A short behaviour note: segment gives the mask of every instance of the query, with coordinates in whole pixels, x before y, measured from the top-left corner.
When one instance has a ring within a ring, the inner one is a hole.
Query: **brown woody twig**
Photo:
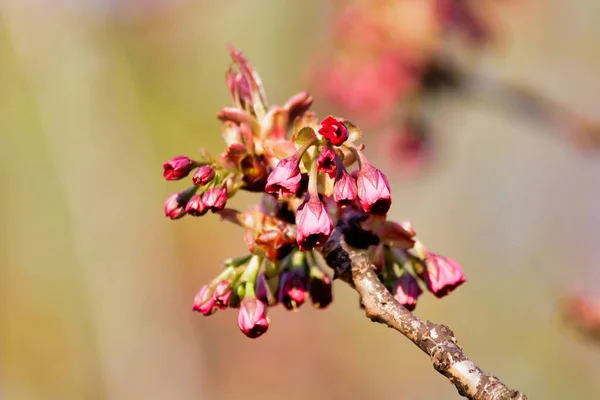
[[[399,304],[378,278],[373,265],[365,255],[350,248],[346,243],[343,236],[343,226],[337,226],[333,233],[321,252],[329,266],[335,270],[336,276],[355,289],[359,294],[367,315],[372,321],[381,323],[400,332],[424,352],[430,356],[434,367],[437,371],[448,378],[461,395],[470,399],[485,400],[526,400],[527,396],[517,390],[509,388],[496,377],[488,374],[482,370],[464,354],[453,333],[449,327],[422,320]]]

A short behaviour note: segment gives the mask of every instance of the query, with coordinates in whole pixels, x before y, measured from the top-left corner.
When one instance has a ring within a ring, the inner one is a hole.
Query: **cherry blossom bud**
[[[203,202],[202,197],[198,194],[194,194],[191,198],[185,208],[185,212],[190,215],[195,216],[201,216],[207,213],[208,209]]]
[[[226,187],[220,186],[210,188],[206,191],[202,197],[202,201],[208,210],[214,212],[222,210],[224,208],[227,201],[227,192]]]
[[[337,165],[336,161],[337,155],[334,150],[329,148],[325,148],[325,149],[321,151],[318,157],[317,162],[317,166],[318,170],[328,174],[331,179],[335,178],[337,174]]]
[[[257,338],[266,332],[269,326],[269,320],[266,314],[265,304],[255,297],[245,297],[241,303],[238,315],[238,325],[241,331],[249,338]]]
[[[172,158],[168,161],[163,164],[163,177],[167,180],[178,180],[183,178],[187,176],[196,165],[194,161],[189,158],[185,156],[177,156]]]
[[[186,206],[193,195],[196,189],[195,187],[191,187],[179,193],[174,193],[168,197],[164,204],[164,211],[166,216],[173,220],[183,217],[186,213]]]
[[[347,206],[351,204],[356,200],[357,196],[357,188],[356,181],[345,169],[342,170],[340,178],[335,181],[333,193],[333,197],[336,202],[338,206],[343,207]]]
[[[198,168],[194,174],[192,178],[193,184],[197,186],[203,186],[210,182],[215,177],[215,171],[210,165],[205,165]]]
[[[174,193],[165,201],[164,208],[165,215],[171,219],[177,219],[183,217],[185,214],[185,207],[180,204],[178,200],[179,196],[179,193]]]
[[[330,276],[324,273],[320,276],[311,276],[309,283],[309,292],[312,304],[315,308],[322,309],[327,307],[331,303],[333,299],[332,290],[332,281]]]
[[[333,229],[333,223],[323,204],[317,195],[312,195],[308,194],[304,203],[298,208],[296,216],[297,234],[297,242],[301,250],[309,250],[318,247],[323,246],[331,234]]]
[[[425,251],[425,268],[420,275],[421,279],[425,282],[429,290],[437,297],[442,297],[450,293],[459,286],[466,281],[463,271],[459,264],[449,258],[438,255],[432,252]]]
[[[412,275],[405,271],[396,281],[393,288],[392,293],[398,302],[410,311],[414,310],[416,306],[418,297],[423,293],[416,279]]]
[[[213,299],[215,303],[216,307],[222,310],[227,308],[230,299],[232,295],[232,284],[230,280],[225,279],[220,281],[219,281],[215,287],[213,294]]]
[[[266,193],[277,193],[281,195],[292,195],[296,193],[300,187],[301,177],[301,172],[298,165],[300,156],[296,155],[291,157],[280,160],[278,164],[269,175],[265,189]]]
[[[378,169],[369,163],[363,160],[362,167],[359,173],[356,181],[357,187],[357,193],[361,207],[365,212],[376,215],[385,215],[388,211],[391,205],[391,193],[388,181],[385,175]]]
[[[308,290],[308,276],[303,268],[293,268],[293,269],[285,271],[281,274],[278,297],[279,303],[280,301],[287,310],[295,310],[304,304]]]
[[[201,313],[206,316],[213,314],[217,309],[215,306],[215,302],[213,298],[213,292],[208,285],[204,285],[198,292],[195,297],[192,309]]]
[[[339,146],[345,142],[349,138],[349,133],[347,127],[341,122],[331,116],[329,116],[321,122],[321,126],[318,132],[325,138],[335,146]]]

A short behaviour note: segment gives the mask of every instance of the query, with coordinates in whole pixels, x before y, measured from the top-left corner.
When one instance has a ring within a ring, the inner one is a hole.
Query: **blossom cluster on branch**
[[[336,226],[343,222],[347,244],[365,253],[377,268],[378,277],[399,302],[410,310],[414,309],[423,287],[438,297],[446,296],[466,280],[462,270],[456,262],[430,251],[416,238],[411,223],[390,221],[386,217],[392,203],[391,189],[386,175],[368,160],[360,141],[361,131],[347,119],[330,116],[320,120],[310,110],[313,98],[306,92],[296,94],[282,106],[268,106],[265,92],[259,76],[240,52],[230,48],[233,65],[226,73],[226,82],[233,99],[233,107],[223,107],[217,116],[223,123],[222,133],[226,146],[220,157],[213,157],[202,149],[197,157],[177,156],[164,163],[164,179],[171,181],[191,177],[191,186],[169,196],[164,205],[165,215],[173,220],[187,216],[198,217],[211,212],[243,228],[248,254],[225,261],[223,270],[211,281],[199,290],[193,302],[193,309],[206,316],[227,308],[238,308],[238,326],[247,337],[256,338],[268,331],[267,309],[281,303],[287,310],[296,310],[309,299],[316,308],[324,308],[332,302],[332,279],[319,249],[326,243]],[[244,211],[227,208],[227,201],[240,190],[262,193],[256,204]]]

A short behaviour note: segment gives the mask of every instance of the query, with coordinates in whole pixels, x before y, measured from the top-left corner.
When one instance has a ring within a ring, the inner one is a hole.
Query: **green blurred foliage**
[[[216,111],[230,101],[222,78],[228,64],[227,43],[244,50],[263,77],[271,102],[280,103],[303,87],[304,69],[314,49],[323,44],[332,6],[329,2],[229,1],[182,1],[144,13],[91,12],[81,4],[72,8],[31,0],[7,0],[0,15],[0,212],[0,397],[8,399],[272,399],[457,398],[455,390],[437,373],[417,348],[391,331],[366,321],[353,291],[336,283],[334,304],[323,312],[304,307],[297,314],[273,309],[269,334],[253,342],[238,332],[233,310],[206,318],[190,312],[194,292],[219,270],[221,260],[245,252],[241,232],[209,215],[201,220],[189,218],[173,223],[162,216],[163,199],[180,185],[161,181],[161,162],[173,155],[193,152],[202,145],[217,154],[221,147]],[[394,182],[393,218],[413,220],[420,237],[433,248],[462,262],[470,281],[447,299],[424,298],[416,311],[421,317],[451,325],[468,354],[481,366],[537,399],[596,398],[600,390],[599,349],[579,342],[559,321],[555,309],[561,292],[574,285],[591,289],[599,283],[600,159],[581,155],[532,126],[460,99],[440,108],[436,128],[444,132],[440,158],[429,175],[410,182]],[[507,43],[482,59],[482,68],[540,87],[590,114],[600,112],[595,98],[600,88],[600,28],[595,20],[596,0],[556,1],[528,0],[505,16]],[[237,197],[233,203],[242,209],[255,195]],[[392,168],[391,161],[377,160],[382,167]]]

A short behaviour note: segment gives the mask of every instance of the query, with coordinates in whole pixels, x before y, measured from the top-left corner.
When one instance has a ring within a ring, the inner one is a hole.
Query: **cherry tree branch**
[[[485,400],[526,400],[527,396],[517,390],[509,388],[496,377],[485,372],[466,356],[449,327],[422,320],[399,304],[378,278],[373,265],[365,255],[350,248],[343,239],[343,225],[336,228],[328,241],[321,251],[328,265],[334,269],[337,277],[355,289],[359,294],[367,315],[371,320],[385,325],[398,331],[431,357],[434,368],[440,373],[449,379],[461,395],[470,399]]]
[[[499,80],[483,74],[464,74],[466,86],[472,94],[479,95],[491,103],[499,105],[508,111],[513,111],[541,122],[548,123],[556,127],[561,131],[565,138],[581,149],[597,149],[600,145],[600,121],[587,117],[580,113],[542,93],[524,85]]]

